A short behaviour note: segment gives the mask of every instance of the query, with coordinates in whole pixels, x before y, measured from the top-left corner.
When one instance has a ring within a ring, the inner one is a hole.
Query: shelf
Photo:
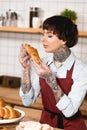
[[[87,37],[87,31],[79,31],[79,36],[82,37]]]
[[[42,34],[42,29],[38,28],[22,28],[12,27],[8,27],[2,26],[4,27],[0,27],[0,32],[8,32],[21,33],[25,33],[38,34]]]
[[[25,33],[38,34],[42,34],[43,33],[42,29],[38,28],[22,28],[12,27],[8,27],[2,26],[4,27],[0,27],[0,32],[7,32],[20,33]],[[79,31],[79,37],[87,37],[87,31],[82,32],[84,31]]]

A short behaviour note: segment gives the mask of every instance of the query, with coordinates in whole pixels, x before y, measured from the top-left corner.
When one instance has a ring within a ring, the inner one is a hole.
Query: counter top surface
[[[0,85],[0,90],[1,94],[0,92],[0,97],[4,99],[7,103],[11,103],[11,104],[23,106],[21,99],[19,95],[19,88],[8,88],[1,86]],[[38,109],[42,110],[41,109],[43,108],[42,103],[41,96],[39,96],[39,98],[37,100],[31,107]],[[83,103],[81,107],[81,110],[86,110],[87,108],[87,96]]]
[[[39,121],[42,109],[43,108],[42,103],[41,96],[39,96],[39,97],[35,103],[30,107],[27,107],[29,108],[23,106],[21,99],[19,95],[19,88],[11,88],[0,86],[0,98],[3,98],[6,102],[7,103],[8,103],[15,107],[16,108],[17,108],[24,111],[25,112],[25,116],[22,120],[22,121],[27,120],[32,120]],[[1,127],[5,127],[9,128],[6,130],[17,130],[15,129],[18,124],[18,122],[16,123],[12,123],[11,125],[9,124],[3,124],[1,125],[0,123],[0,130],[1,128]],[[81,110],[85,112],[86,114],[87,112],[87,97],[86,100],[85,99],[81,107]],[[56,130],[61,130],[59,129],[53,129]]]
[[[42,106],[40,97],[38,100],[31,108],[29,107],[24,107],[21,101],[19,94],[19,88],[5,88],[7,87],[0,86],[0,90],[1,94],[0,92],[0,98],[2,98],[8,103],[12,105],[12,106],[25,112],[25,115],[23,119],[21,119],[21,121],[25,121],[30,120],[35,121],[39,121],[41,114],[42,110],[41,112]],[[18,122],[14,123],[8,124],[0,124],[0,129],[1,130],[1,128],[6,127],[7,129],[8,130],[16,130],[16,126],[20,123]],[[60,130],[62,129],[58,129],[54,128],[54,130]]]
[[[23,106],[21,99],[19,95],[19,88],[10,88],[6,87],[8,88],[1,86],[0,85],[0,90],[1,94],[0,92],[0,98],[2,98],[8,103],[19,105]],[[38,99],[31,107],[42,109],[43,107],[41,103],[42,102],[40,97],[39,99],[38,97]]]
[[[19,121],[26,121],[30,120],[35,121],[39,121],[41,113],[41,110],[38,110],[30,108],[23,107],[17,106],[13,106],[16,108],[21,110],[25,112],[25,114],[24,118]],[[20,123],[18,122],[14,123],[6,124],[0,124],[0,128],[6,127],[7,129],[8,130],[16,130],[16,126]],[[61,129],[53,128],[55,129],[53,130],[63,130]]]

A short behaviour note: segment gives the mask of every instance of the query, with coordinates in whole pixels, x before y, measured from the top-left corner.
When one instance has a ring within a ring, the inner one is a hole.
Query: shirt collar
[[[74,54],[73,53],[72,51],[70,55],[62,64],[60,65],[64,67],[68,70],[69,70],[74,62],[76,58]],[[48,64],[48,66],[53,63],[53,55],[51,55],[47,64]]]
[[[62,63],[64,67],[68,70],[70,70],[70,69],[74,62],[76,58],[74,54],[73,53],[72,51],[71,53],[67,59]]]

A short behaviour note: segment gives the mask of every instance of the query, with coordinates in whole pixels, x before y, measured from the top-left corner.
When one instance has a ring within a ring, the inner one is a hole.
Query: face
[[[45,50],[45,52],[53,53],[57,51],[61,46],[65,44],[65,42],[64,41],[59,39],[56,34],[53,34],[53,31],[45,30],[44,30],[42,39],[41,40],[43,44],[43,46]]]

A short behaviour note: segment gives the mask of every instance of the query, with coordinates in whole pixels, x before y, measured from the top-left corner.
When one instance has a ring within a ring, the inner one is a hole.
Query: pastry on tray
[[[9,130],[5,127],[0,127],[0,130]]]
[[[20,117],[20,114],[22,113],[19,112],[11,106],[6,104],[4,100],[2,99],[0,99],[0,120],[5,119],[12,119]]]
[[[53,130],[53,127],[49,126],[51,125],[46,124],[42,124],[36,121],[22,121],[24,122],[20,122],[18,126],[17,125],[16,130]]]
[[[0,107],[3,106],[5,106],[5,102],[4,99],[0,98]]]

